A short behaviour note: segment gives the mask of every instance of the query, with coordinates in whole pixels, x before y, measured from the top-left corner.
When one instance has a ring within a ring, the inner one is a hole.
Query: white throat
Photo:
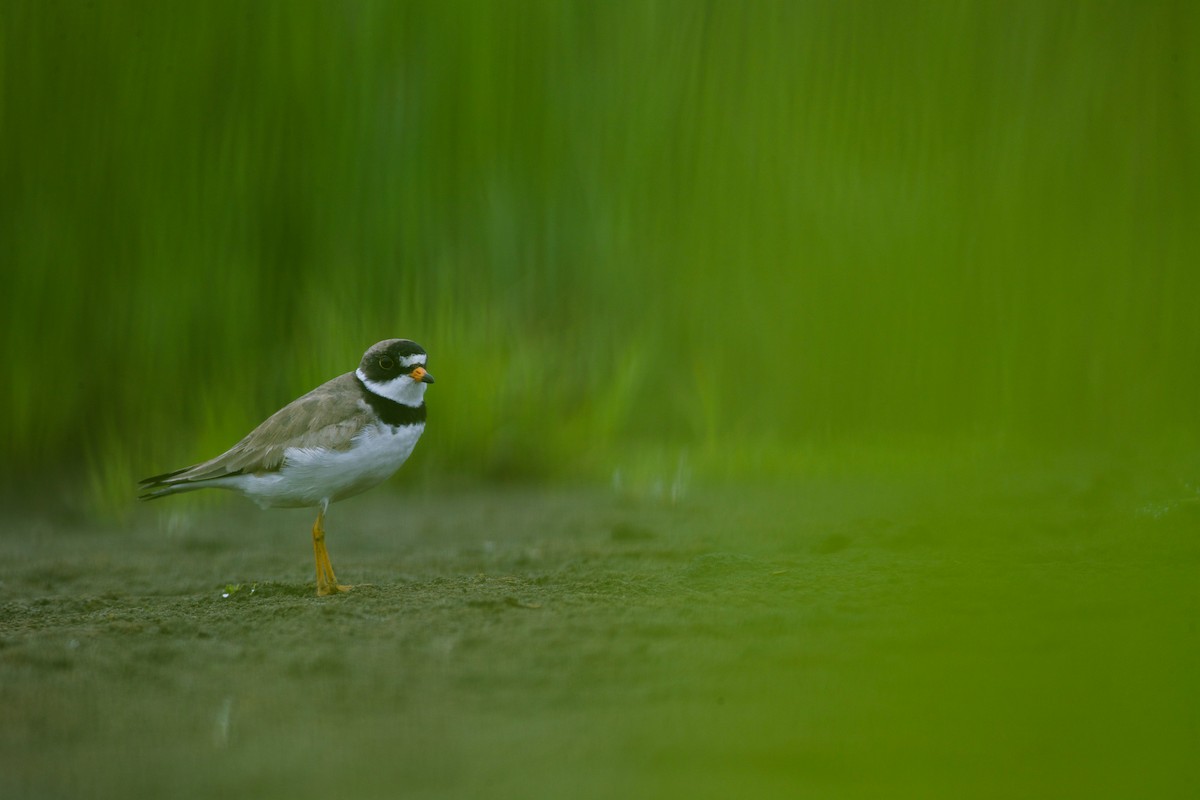
[[[368,378],[360,368],[356,370],[356,375],[372,393],[410,407],[417,407],[423,404],[423,399],[427,384],[414,380],[406,375],[399,376],[386,382],[377,382]]]

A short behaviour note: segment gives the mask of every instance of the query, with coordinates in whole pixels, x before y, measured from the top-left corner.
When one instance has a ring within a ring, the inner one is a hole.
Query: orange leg
[[[325,510],[322,506],[312,531],[316,570],[317,596],[325,596],[342,592],[348,592],[352,587],[338,584],[333,570],[325,544],[324,527],[323,523]]]

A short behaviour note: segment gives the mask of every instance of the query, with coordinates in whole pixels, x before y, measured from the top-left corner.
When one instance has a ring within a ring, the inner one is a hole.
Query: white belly
[[[352,447],[344,451],[324,449],[291,448],[285,451],[283,465],[277,472],[242,476],[236,488],[263,507],[275,506],[294,507],[318,505],[352,496],[375,486],[387,479],[407,460],[424,430],[424,423],[395,427],[384,425],[366,427],[356,438]]]

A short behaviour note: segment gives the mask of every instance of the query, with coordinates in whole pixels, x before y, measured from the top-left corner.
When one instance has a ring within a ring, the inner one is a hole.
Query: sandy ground
[[[953,476],[829,477],[788,486],[697,489],[677,505],[617,496],[608,489],[502,489],[372,494],[332,507],[327,540],[340,581],[361,585],[343,597],[314,597],[308,511],[261,511],[236,497],[195,504],[175,498],[140,506],[126,525],[81,524],[44,509],[17,510],[0,534],[0,770],[5,798],[168,797],[210,798],[675,797],[1188,797],[1198,792],[1200,503],[1178,482],[1140,483],[1103,469],[1057,467]]]

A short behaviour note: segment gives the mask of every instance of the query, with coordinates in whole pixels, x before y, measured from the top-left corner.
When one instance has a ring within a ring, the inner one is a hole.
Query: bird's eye
[[[387,371],[393,370],[395,363],[390,357],[385,356],[379,359],[378,363],[381,368]]]

